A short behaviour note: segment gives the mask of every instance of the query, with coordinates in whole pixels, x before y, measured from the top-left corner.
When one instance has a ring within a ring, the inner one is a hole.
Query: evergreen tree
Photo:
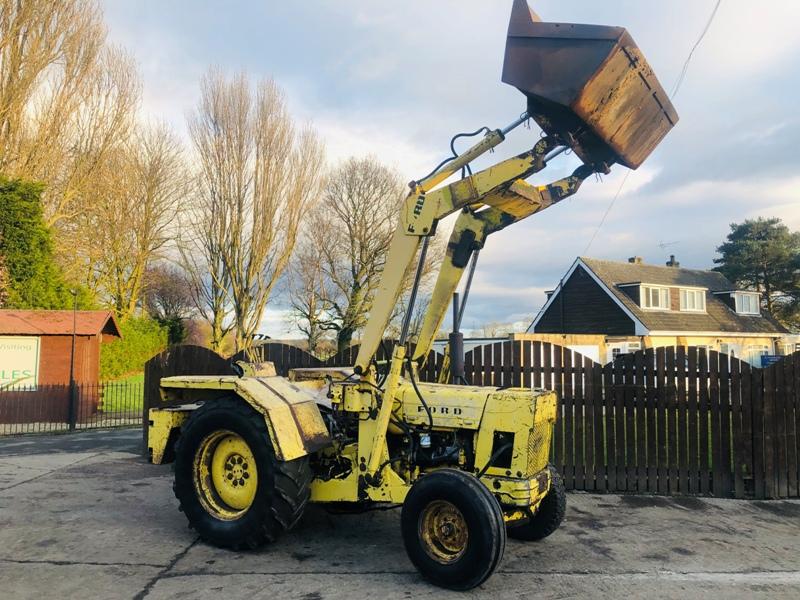
[[[777,218],[760,218],[753,220],[746,220],[740,224],[731,224],[731,230],[723,244],[716,249],[721,256],[713,261],[719,266],[715,268],[740,287],[760,292],[763,306],[788,326],[797,327],[800,323],[800,232],[793,232]]]
[[[0,293],[4,298],[3,308],[42,309],[64,309],[72,307],[73,297],[54,258],[51,234],[43,219],[41,197],[43,186],[35,182],[0,178],[0,250],[6,281]],[[86,293],[79,289],[79,304],[86,305]]]
[[[4,256],[0,253],[0,310],[4,307],[8,299],[10,282],[7,269],[6,270]]]

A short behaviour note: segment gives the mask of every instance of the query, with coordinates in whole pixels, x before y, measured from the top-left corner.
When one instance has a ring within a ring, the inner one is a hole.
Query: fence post
[[[68,422],[70,431],[74,431],[76,427],[77,415],[77,407],[78,401],[77,386],[75,380],[71,379],[69,386],[68,413]]]

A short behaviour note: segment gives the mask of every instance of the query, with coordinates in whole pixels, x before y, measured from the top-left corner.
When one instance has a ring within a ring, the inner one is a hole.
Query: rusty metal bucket
[[[573,137],[572,148],[585,163],[618,162],[635,170],[657,146],[679,119],[676,111],[643,55],[627,31],[622,27],[542,22],[524,0],[515,0],[508,29],[502,81],[518,88],[528,98],[528,112],[546,133]]]

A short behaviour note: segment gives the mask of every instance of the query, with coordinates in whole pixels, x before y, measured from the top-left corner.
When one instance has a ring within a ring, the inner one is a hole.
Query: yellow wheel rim
[[[198,496],[206,511],[223,520],[233,520],[239,518],[247,511],[254,501],[258,485],[258,476],[255,458],[250,448],[243,438],[237,434],[226,430],[219,430],[205,437],[198,448],[195,458],[194,469],[194,483]]]
[[[460,510],[450,502],[442,500],[437,500],[428,504],[420,515],[418,526],[418,533],[424,549],[429,556],[441,564],[449,564],[461,558],[466,550],[469,537],[467,524]]]

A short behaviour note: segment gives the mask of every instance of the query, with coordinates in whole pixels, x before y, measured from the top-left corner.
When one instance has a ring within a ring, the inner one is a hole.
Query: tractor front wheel
[[[193,412],[182,429],[176,448],[174,492],[190,524],[204,540],[221,547],[255,549],[291,528],[301,517],[310,495],[311,470],[307,456],[289,462],[277,460],[267,429],[264,417],[239,398],[224,398],[208,402]]]
[[[488,489],[473,475],[454,469],[441,469],[423,476],[411,487],[402,507],[401,524],[403,539],[409,558],[424,577],[436,585],[455,590],[468,590],[481,584],[495,571],[502,557],[506,540],[506,532],[500,506]]]

